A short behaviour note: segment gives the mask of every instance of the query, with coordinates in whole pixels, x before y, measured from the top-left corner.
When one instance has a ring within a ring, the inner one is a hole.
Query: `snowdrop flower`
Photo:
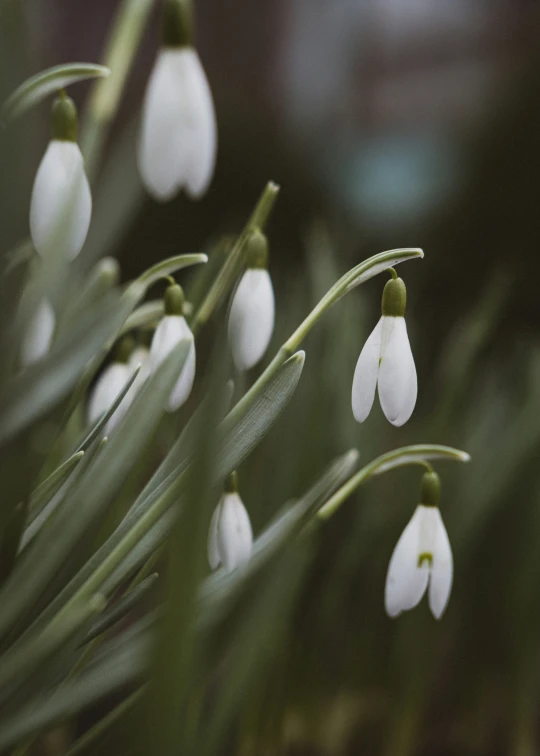
[[[21,362],[23,366],[29,365],[44,357],[48,352],[51,344],[56,322],[55,314],[52,306],[47,299],[43,298],[39,304],[37,309],[29,324],[21,346]]]
[[[189,351],[181,372],[168,400],[167,410],[171,412],[176,411],[189,397],[195,379],[196,359],[194,337],[183,315],[184,297],[183,292],[180,286],[173,284],[165,291],[165,315],[156,328],[152,341],[150,351],[151,368],[154,372],[175,347],[183,340],[190,341]]]
[[[240,281],[233,297],[228,322],[228,336],[234,362],[238,370],[243,371],[251,368],[263,357],[273,333],[275,312],[274,294],[271,279],[267,269],[268,261],[268,243],[265,235],[259,231],[255,231],[249,241],[246,262],[247,268]]]
[[[385,591],[385,607],[389,617],[394,617],[405,611],[413,608],[419,603],[429,584],[428,597],[430,609],[435,618],[440,619],[448,603],[453,579],[453,557],[447,533],[438,506],[440,491],[440,481],[436,472],[428,472],[423,476],[421,500],[398,542],[391,557],[387,575]]]
[[[217,144],[217,127],[211,91],[198,55],[192,44],[191,21],[186,0],[165,0],[164,45],[159,52],[145,94],[138,152],[139,171],[145,188],[157,201],[168,201],[184,188],[191,199],[198,199],[206,192],[214,172]]]
[[[409,342],[404,315],[406,306],[406,289],[403,280],[397,276],[394,270],[390,269],[393,277],[385,286],[382,299],[382,316],[363,347],[355,369],[352,390],[352,408],[355,419],[362,423],[368,416],[374,401],[375,391],[378,386],[379,399],[386,418],[395,426],[401,426],[410,418],[415,406],[417,395],[417,378],[415,365]]]
[[[236,473],[233,473],[227,482],[224,493],[213,515],[210,526],[208,538],[208,559],[211,568],[215,570],[221,565],[229,573],[249,560],[252,551],[253,537],[249,516],[238,493]]]
[[[86,238],[91,218],[92,202],[89,185],[84,169],[83,158],[77,143],[77,112],[74,102],[68,97],[62,94],[54,103],[52,111],[52,138],[42,159],[35,178],[31,199],[30,216],[30,228],[33,244],[38,253],[44,257],[56,256],[65,260],[70,260],[76,257],[80,251]]]
[[[92,426],[103,414],[109,410],[132,375],[136,366],[129,361],[133,348],[132,338],[127,337],[120,342],[114,359],[104,370],[96,382],[90,396],[88,404],[88,423]],[[105,426],[105,434],[109,436],[125,416],[133,400],[134,396],[130,389]]]

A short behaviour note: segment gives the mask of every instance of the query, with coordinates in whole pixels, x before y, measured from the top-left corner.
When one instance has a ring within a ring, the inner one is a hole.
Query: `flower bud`
[[[77,113],[74,101],[62,94],[53,104],[51,120],[51,128],[52,138],[42,159],[35,178],[32,194],[30,212],[30,228],[33,244],[38,253],[44,257],[58,256],[60,259],[71,260],[80,252],[86,238],[91,218],[92,202],[89,185],[84,169],[83,158],[77,143]]]

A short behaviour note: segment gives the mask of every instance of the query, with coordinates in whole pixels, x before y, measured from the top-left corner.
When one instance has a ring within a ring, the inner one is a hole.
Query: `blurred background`
[[[470,467],[438,465],[443,483],[442,511],[454,551],[455,583],[444,619],[436,623],[425,604],[392,622],[383,611],[384,580],[391,552],[417,501],[420,475],[413,468],[371,481],[314,538],[292,603],[269,624],[267,661],[250,696],[243,697],[223,754],[452,754],[529,756],[540,751],[540,303],[536,264],[540,234],[540,5],[528,0],[196,0],[197,44],[215,99],[219,128],[218,168],[208,194],[198,204],[181,197],[161,207],[145,197],[135,168],[135,144],[142,97],[159,42],[158,7],[152,11],[100,164],[91,171],[96,212],[80,263],[82,273],[105,254],[118,257],[125,281],[164,256],[216,248],[218,239],[241,228],[267,179],[281,184],[280,198],[268,229],[278,317],[273,345],[275,349],[346,269],[374,253],[394,247],[421,246],[427,256],[400,269],[408,288],[407,322],[419,377],[419,401],[413,418],[402,429],[389,426],[377,405],[364,425],[355,424],[350,407],[352,376],[362,345],[379,317],[383,279],[376,278],[341,301],[308,337],[306,368],[288,411],[240,471],[241,493],[258,533],[283,503],[301,494],[334,456],[356,446],[363,462],[400,445],[425,442],[455,445],[473,455]],[[48,66],[78,60],[100,62],[118,0],[0,0],[0,100],[28,76]],[[0,235],[2,252],[14,248],[28,233],[28,204],[35,171],[48,139],[48,103],[31,112],[0,138]],[[70,92],[84,114],[89,87],[81,83]],[[220,317],[201,337],[202,366]],[[163,430],[164,449],[176,429]],[[92,712],[75,725],[83,732]]]

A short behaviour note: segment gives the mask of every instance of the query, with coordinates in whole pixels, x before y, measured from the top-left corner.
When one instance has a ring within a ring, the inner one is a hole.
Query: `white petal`
[[[196,356],[193,335],[189,332],[192,342],[180,376],[171,393],[168,403],[167,408],[169,412],[174,412],[187,401],[192,389],[194,381],[196,368]]]
[[[248,514],[238,494],[232,493],[223,495],[217,529],[217,541],[220,560],[228,573],[249,560],[252,549],[253,538],[251,525]]]
[[[166,315],[159,323],[155,331],[151,344],[150,351],[151,368],[154,373],[159,366],[182,339],[185,332],[184,324],[187,328],[184,317],[177,315]]]
[[[421,553],[420,543],[425,507],[419,505],[397,543],[391,558],[388,570],[385,589],[385,607],[389,617],[394,617],[418,604],[426,589],[429,576],[429,566],[425,561],[418,567],[418,558]]]
[[[35,314],[28,325],[28,329],[22,341],[21,350],[21,363],[26,366],[42,358],[48,353],[55,327],[55,313],[50,303],[44,297],[39,304]]]
[[[154,372],[172,350],[181,340],[186,339],[191,340],[191,346],[186,360],[177,382],[170,396],[167,409],[172,412],[179,408],[188,398],[194,382],[196,363],[195,348],[193,335],[183,316],[175,315],[166,315],[161,321],[155,331],[150,350],[150,360]]]
[[[373,404],[377,382],[381,344],[383,318],[381,318],[366,341],[358,359],[354,375],[352,389],[352,406],[353,414],[357,422],[362,422],[368,417]]]
[[[88,407],[88,424],[94,424],[102,414],[109,410],[131,375],[132,369],[127,363],[112,362],[105,369],[97,380],[90,397]],[[108,422],[105,429],[106,434],[111,432],[118,424],[126,414],[130,403],[126,396]]]
[[[185,114],[183,127],[185,131],[189,132],[192,151],[189,156],[185,181],[186,192],[193,199],[198,199],[205,193],[211,181],[214,171],[217,148],[217,130],[216,119],[211,91],[203,68],[197,53],[192,49],[183,50],[185,75],[187,83],[186,88],[189,92],[191,112]]]
[[[197,53],[192,48],[166,49],[160,51],[149,81],[143,106],[143,115],[138,154],[139,170],[145,187],[155,199],[164,201],[172,198],[180,189],[185,188],[191,196],[197,197],[203,194],[209,184],[214,170],[216,150],[216,123],[211,93]]]
[[[30,227],[33,244],[38,252],[44,257],[57,255],[63,259],[73,259],[80,251],[86,238],[91,218],[92,202],[90,190],[84,169],[83,157],[77,144],[71,141],[51,140],[38,169],[34,183],[31,201],[30,216]]]
[[[270,276],[267,270],[261,269],[248,269],[244,273],[236,290],[231,306],[228,325],[228,335],[234,362],[238,370],[246,370],[252,367],[263,357],[271,338],[274,326],[275,308],[273,288]]]
[[[379,370],[378,385],[379,397],[384,414],[393,425],[401,425],[408,420],[413,411],[416,400],[416,373],[404,317],[394,317],[394,326],[386,347],[381,349],[381,361]]]
[[[218,546],[218,525],[220,517],[222,501],[220,500],[212,516],[209,528],[207,544],[207,551],[208,559],[211,569],[214,570],[218,568],[221,562]]]
[[[439,509],[434,507],[436,522],[436,530],[433,551],[433,561],[431,569],[429,591],[429,606],[434,616],[439,620],[447,605],[450,595],[453,578],[453,558],[449,539]]]

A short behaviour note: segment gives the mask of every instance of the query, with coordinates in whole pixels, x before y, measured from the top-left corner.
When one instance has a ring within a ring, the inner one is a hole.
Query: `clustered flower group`
[[[164,40],[149,80],[144,100],[138,150],[138,163],[141,179],[150,196],[159,201],[168,201],[183,189],[192,200],[202,197],[210,184],[216,163],[217,127],[211,91],[193,42],[191,19],[186,4],[178,0],[165,0]],[[36,174],[30,206],[30,230],[35,249],[43,259],[73,260],[83,248],[90,224],[93,201],[77,139],[77,110],[72,100],[62,91],[52,107],[52,136]],[[87,408],[88,422],[93,425],[118,402],[104,430],[110,435],[122,421],[145,381],[181,342],[186,343],[188,351],[166,406],[167,411],[175,412],[188,400],[197,374],[195,340],[189,325],[183,289],[171,279],[164,295],[164,312],[148,345],[126,337],[118,344],[112,361],[105,367],[92,389]],[[401,426],[410,419],[417,400],[417,374],[405,324],[406,286],[391,267],[391,276],[383,291],[381,317],[359,354],[352,385],[352,412],[359,424],[365,421],[371,410],[377,389],[384,416],[395,426]],[[429,606],[438,619],[447,605],[452,583],[452,554],[438,506],[440,483],[438,475],[429,467],[422,480],[421,502],[394,549],[387,572],[385,607],[391,617],[417,605],[429,585]],[[240,372],[250,370],[264,358],[274,330],[275,307],[273,286],[268,270],[268,240],[261,230],[255,229],[246,243],[245,269],[236,286],[229,309],[227,332],[234,367]],[[236,472],[230,476],[211,521],[208,539],[208,559],[212,570],[222,566],[227,573],[248,562],[254,539],[249,516],[239,495]],[[45,298],[39,304],[22,345],[20,359],[25,366],[46,356],[55,332],[55,314],[52,305]],[[136,371],[137,375],[119,403],[119,398]]]

